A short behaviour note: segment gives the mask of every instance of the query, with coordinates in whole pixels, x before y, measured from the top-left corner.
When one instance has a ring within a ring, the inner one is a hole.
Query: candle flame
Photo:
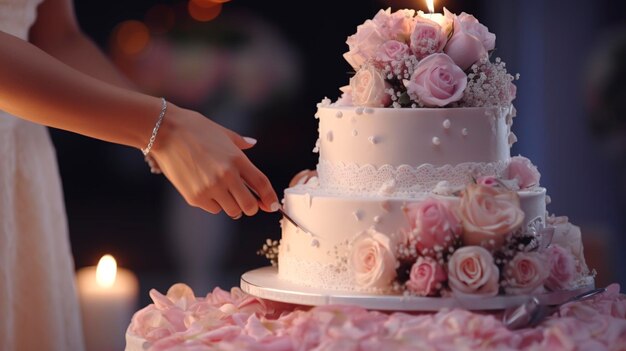
[[[106,288],[108,288],[114,285],[116,279],[117,267],[116,261],[112,255],[106,254],[100,259],[96,269],[96,281],[99,286]]]
[[[434,0],[426,0],[427,7],[429,11],[430,14],[434,13]]]

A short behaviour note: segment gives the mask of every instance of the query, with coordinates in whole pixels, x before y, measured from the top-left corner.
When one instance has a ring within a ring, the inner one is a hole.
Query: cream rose
[[[407,90],[408,95],[414,100],[418,101],[427,107],[442,107],[459,100],[463,97],[463,93],[467,85],[467,75],[453,62],[449,56],[439,53],[428,56],[419,62],[410,79],[403,82]]]
[[[499,269],[495,264],[492,255],[485,249],[479,246],[467,246],[457,249],[450,257],[448,263],[448,282],[451,289],[455,295],[494,296],[498,294],[499,286],[498,282],[499,278]]]
[[[362,68],[350,79],[350,83],[352,102],[355,106],[382,107],[389,105],[391,101],[391,96],[385,91],[388,89],[388,85],[385,81],[382,73],[372,66],[371,65],[367,65]]]
[[[430,296],[435,295],[441,288],[447,277],[443,267],[434,259],[430,257],[419,257],[410,270],[409,280],[405,283],[408,290],[420,296]]]
[[[518,252],[515,256],[506,266],[504,270],[504,277],[507,284],[505,288],[506,293],[514,295],[524,294],[528,294],[536,292],[543,287],[544,282],[548,278],[549,272],[546,268],[547,261],[544,255],[537,252]]]
[[[396,271],[397,261],[394,254],[393,244],[389,236],[385,235],[374,230],[370,229],[357,237],[351,245],[351,252],[349,258],[349,265],[354,274],[355,280],[359,287],[374,288],[388,288],[393,280],[396,276]]]
[[[518,194],[512,191],[508,191],[504,189],[476,184],[472,184],[467,187],[462,196],[460,208],[460,213],[463,225],[464,231],[462,238],[465,245],[488,245],[492,248],[497,249],[503,245],[508,235],[516,230],[521,226],[524,219],[524,213],[520,207],[520,203]]]

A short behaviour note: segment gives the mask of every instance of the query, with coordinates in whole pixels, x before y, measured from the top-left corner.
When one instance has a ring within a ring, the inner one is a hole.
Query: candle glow
[[[427,7],[429,11],[429,13],[433,14],[434,12],[434,0],[426,0]]]
[[[115,282],[117,273],[117,266],[116,261],[113,256],[107,254],[100,259],[96,269],[96,281],[98,285],[104,288],[109,288],[113,286]]]

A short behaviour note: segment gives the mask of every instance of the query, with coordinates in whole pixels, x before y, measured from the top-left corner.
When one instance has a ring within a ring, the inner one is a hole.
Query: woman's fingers
[[[202,207],[204,210],[213,214],[217,214],[221,212],[222,210],[221,206],[214,200],[212,199],[208,199],[203,203]]]
[[[230,180],[228,186],[230,193],[236,201],[241,210],[248,216],[252,216],[258,212],[259,205],[257,200],[243,182],[240,176]]]
[[[238,204],[229,191],[224,187],[216,190],[213,198],[221,207],[225,211],[227,215],[234,219],[239,219],[242,215],[242,211]]]
[[[268,178],[257,168],[252,164],[248,158],[244,156],[238,162],[238,166],[240,171],[241,177],[254,192],[260,197],[260,208],[267,212],[276,212],[280,207],[277,196]]]

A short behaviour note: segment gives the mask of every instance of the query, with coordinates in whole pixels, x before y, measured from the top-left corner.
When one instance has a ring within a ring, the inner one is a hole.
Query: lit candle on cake
[[[117,267],[115,259],[110,255],[104,255],[100,260],[97,267],[84,267],[77,272],[76,281],[81,307],[83,322],[83,329],[87,351],[98,351],[123,350],[125,343],[125,330],[137,306],[138,288],[138,282],[136,276],[129,270]]]
[[[418,14],[420,16],[431,20],[439,24],[439,25],[444,26],[445,20],[445,18],[443,14],[434,12],[434,0],[426,0],[426,2],[429,13],[424,13],[423,11],[419,11]]]

